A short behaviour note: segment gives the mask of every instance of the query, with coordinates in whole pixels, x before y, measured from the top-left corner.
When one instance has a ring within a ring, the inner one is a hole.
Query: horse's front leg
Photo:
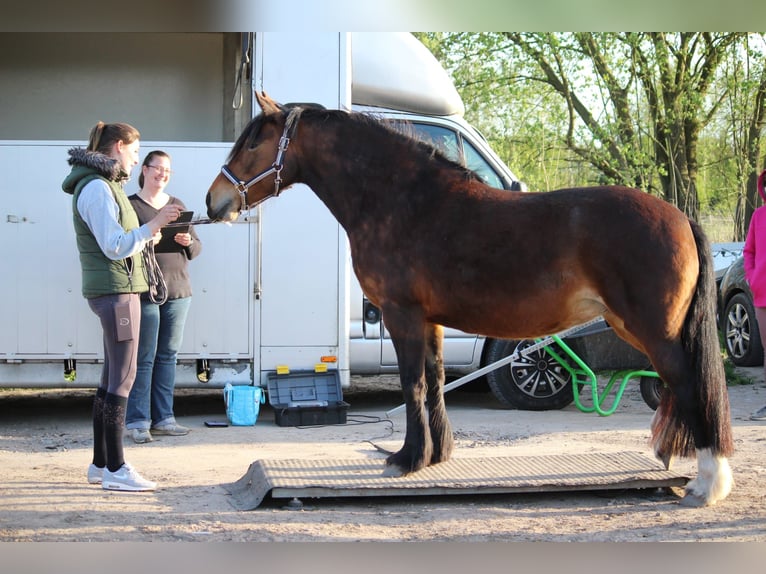
[[[430,463],[434,464],[446,461],[451,457],[454,445],[454,440],[450,423],[446,411],[443,390],[445,379],[443,360],[443,329],[440,325],[428,324],[426,328],[426,334],[425,376],[427,385],[426,401],[429,417],[429,425],[433,446],[433,450]]]
[[[391,336],[397,356],[401,383],[406,409],[406,429],[404,443],[401,449],[387,458],[384,476],[401,476],[421,469],[430,464],[432,456],[432,445],[430,432],[426,419],[426,383],[424,373],[425,350],[424,323],[417,315],[399,310],[385,308],[383,312],[385,322]]]

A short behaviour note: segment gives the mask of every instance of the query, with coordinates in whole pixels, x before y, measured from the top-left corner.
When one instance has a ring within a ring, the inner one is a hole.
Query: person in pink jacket
[[[764,205],[755,210],[751,219],[743,252],[745,277],[752,292],[755,309],[756,319],[758,323],[762,345],[766,350],[766,205]],[[764,190],[764,179],[766,179],[766,169],[758,177],[758,192],[766,204],[766,194]],[[766,421],[766,405],[753,413],[750,418],[757,421]]]

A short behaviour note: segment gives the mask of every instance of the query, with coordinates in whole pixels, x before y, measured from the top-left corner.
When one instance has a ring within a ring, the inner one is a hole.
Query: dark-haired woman
[[[202,247],[200,240],[192,227],[188,232],[174,233],[171,248],[156,253],[156,262],[166,285],[159,302],[146,293],[141,296],[141,326],[136,379],[130,394],[127,409],[126,426],[137,444],[153,442],[153,435],[185,436],[191,429],[177,423],[174,412],[174,396],[177,355],[182,342],[185,323],[191,301],[192,291],[188,268],[190,261],[200,254]],[[165,205],[174,204],[186,211],[184,203],[178,198],[165,192],[172,172],[170,156],[162,150],[155,150],[148,153],[142,164],[138,182],[140,191],[129,197],[140,222],[151,221]]]
[[[69,149],[69,163],[73,168],[62,184],[63,191],[72,195],[73,219],[82,272],[82,292],[92,310],[99,318],[103,331],[104,361],[100,384],[93,404],[93,427],[94,437],[93,458],[87,473],[88,483],[99,484],[106,490],[140,491],[155,490],[156,483],[146,480],[124,460],[123,437],[127,401],[135,376],[141,312],[139,294],[149,290],[141,254],[145,245],[154,239],[160,228],[179,217],[180,209],[177,205],[169,205],[163,208],[152,221],[140,226],[136,215],[122,187],[133,167],[138,163],[140,134],[134,127],[124,123],[105,124],[100,121],[91,131],[87,148]]]

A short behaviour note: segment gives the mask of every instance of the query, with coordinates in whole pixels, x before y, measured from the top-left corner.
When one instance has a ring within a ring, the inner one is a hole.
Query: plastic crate
[[[349,404],[343,401],[339,375],[338,371],[319,373],[313,372],[298,372],[281,375],[274,373],[269,374],[267,383],[269,404],[275,409],[275,421],[278,426],[304,426],[338,424],[345,424]]]

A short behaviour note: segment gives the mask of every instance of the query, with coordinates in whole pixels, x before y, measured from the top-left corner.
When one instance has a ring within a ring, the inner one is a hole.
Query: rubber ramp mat
[[[241,510],[254,510],[270,494],[272,498],[327,498],[474,494],[654,488],[685,485],[690,478],[664,469],[659,462],[640,453],[624,452],[618,453],[470,458],[456,458],[403,477],[383,477],[384,459],[332,460],[312,460],[296,459],[255,461],[238,481],[223,486],[231,494],[234,507]]]

